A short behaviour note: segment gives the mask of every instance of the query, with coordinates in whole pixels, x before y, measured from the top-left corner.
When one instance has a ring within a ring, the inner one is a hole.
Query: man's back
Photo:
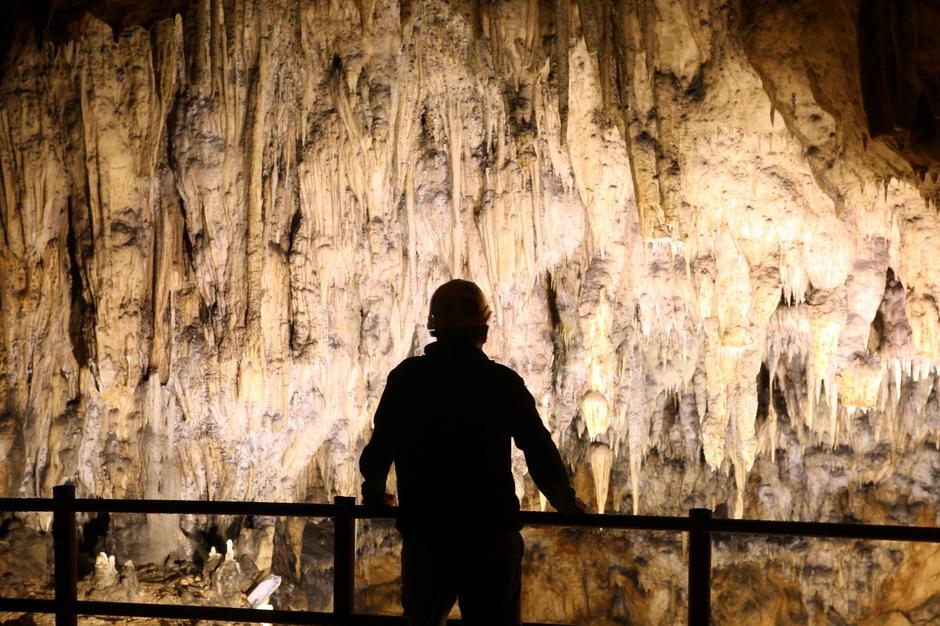
[[[481,531],[509,531],[519,529],[517,501],[511,469],[511,438],[525,451],[530,473],[556,507],[569,508],[574,505],[574,495],[557,451],[539,417],[533,400],[517,373],[488,359],[482,351],[472,346],[438,342],[427,346],[424,356],[407,359],[392,372],[375,417],[375,431],[359,462],[365,480],[362,491],[367,501],[383,494],[388,461],[396,464],[400,506],[399,527],[404,534],[412,530],[446,532],[449,525]]]

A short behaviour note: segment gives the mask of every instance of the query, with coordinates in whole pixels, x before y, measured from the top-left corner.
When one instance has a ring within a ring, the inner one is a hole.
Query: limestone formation
[[[137,3],[69,0],[42,16],[10,10],[0,72],[0,496],[49,496],[53,485],[72,481],[82,497],[319,501],[358,492],[357,461],[389,368],[430,341],[425,326],[428,297],[440,282],[460,276],[480,283],[494,311],[487,352],[521,373],[574,474],[579,495],[600,511],[675,515],[699,505],[746,517],[935,525],[940,465],[940,214],[940,100],[935,62],[940,14],[929,2],[870,0],[767,2],[755,0],[358,0],[159,0]],[[718,563],[719,624],[750,610],[755,623],[930,623],[940,584],[919,580],[916,594],[900,594],[927,553],[907,548],[844,546],[821,552],[796,540],[783,552],[770,543],[727,544],[733,558]],[[572,533],[530,543],[528,592],[530,617],[594,623],[673,624],[685,603],[681,543],[643,536],[610,552],[593,533]],[[327,591],[307,588],[324,570],[308,528],[177,516],[113,517],[104,542],[122,563],[206,562],[212,527],[252,553],[205,570],[199,590],[240,601],[246,589],[273,571],[284,580],[271,600],[275,606],[324,604]],[[7,517],[0,537],[20,535],[46,568],[43,519]],[[384,573],[396,557],[387,529],[363,541],[362,553]],[[395,592],[386,576],[377,574],[366,604],[387,611]],[[769,561],[768,593],[750,603],[740,587]],[[515,471],[524,506],[537,509],[540,499],[517,454]],[[597,587],[571,586],[589,571]]]

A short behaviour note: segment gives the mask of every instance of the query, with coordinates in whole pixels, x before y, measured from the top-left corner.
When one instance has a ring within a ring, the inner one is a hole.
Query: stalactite
[[[913,473],[929,442],[940,441],[940,278],[934,258],[940,243],[940,218],[928,200],[938,180],[890,135],[872,135],[865,119],[873,78],[858,66],[858,39],[871,36],[837,7],[798,4],[578,1],[432,2],[311,3],[192,0],[179,13],[136,25],[87,15],[69,24],[63,41],[13,40],[0,87],[0,439],[2,495],[47,495],[54,484],[72,480],[88,496],[299,499],[311,493],[354,495],[359,485],[356,463],[388,370],[431,340],[425,327],[427,299],[439,282],[458,276],[477,280],[494,308],[488,354],[520,371],[581,489],[593,487],[597,506],[643,513],[680,513],[693,505],[723,505],[735,516],[864,518],[882,505],[849,499],[840,471],[885,489],[894,471]],[[165,556],[179,538],[151,519],[139,550]],[[519,455],[512,465],[519,493],[536,507]],[[797,22],[830,46],[808,48]],[[933,487],[916,484],[922,501]]]

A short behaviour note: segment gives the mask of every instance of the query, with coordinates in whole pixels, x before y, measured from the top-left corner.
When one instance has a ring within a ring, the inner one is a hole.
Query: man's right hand
[[[588,513],[588,506],[584,501],[577,497],[575,497],[573,502],[570,506],[563,508],[556,507],[556,510],[567,515],[582,515]]]

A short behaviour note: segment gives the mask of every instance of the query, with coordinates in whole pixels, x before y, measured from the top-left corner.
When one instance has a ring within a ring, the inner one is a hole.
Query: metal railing
[[[55,613],[56,626],[76,626],[78,615],[117,616],[168,619],[190,619],[260,623],[346,625],[380,625],[403,624],[403,617],[356,614],[354,608],[356,519],[394,519],[397,510],[390,507],[368,507],[355,504],[355,498],[336,497],[333,504],[207,501],[75,499],[74,485],[55,486],[53,499],[27,498],[0,498],[0,511],[53,512],[55,599],[0,598],[0,612]],[[230,607],[89,601],[77,599],[77,512],[98,513],[237,515],[332,518],[334,522],[334,599],[332,612],[269,610]],[[688,517],[670,517],[596,514],[572,515],[550,512],[521,512],[521,521],[525,526],[548,527],[569,527],[682,532],[689,533],[688,582],[688,626],[708,626],[710,611],[711,535],[718,534],[781,535],[837,539],[881,540],[940,543],[940,528],[807,522],[715,519],[709,509],[691,509]]]

